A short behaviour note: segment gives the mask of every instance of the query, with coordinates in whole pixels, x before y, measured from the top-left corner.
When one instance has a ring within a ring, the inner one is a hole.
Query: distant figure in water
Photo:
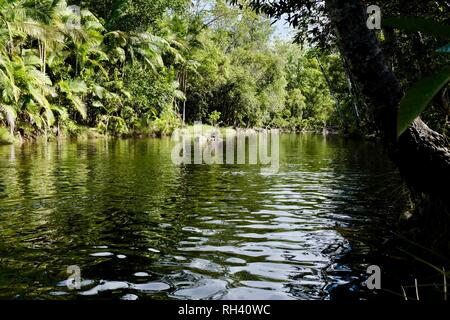
[[[219,143],[223,141],[222,137],[221,139],[218,132],[212,132],[209,138],[208,137],[208,142],[219,142]]]
[[[195,144],[200,145],[198,146],[203,146],[210,143],[219,143],[223,141],[223,139],[219,137],[220,136],[216,133],[212,133],[212,134],[208,136],[200,135],[196,135],[194,139]]]
[[[195,144],[202,146],[206,144],[208,142],[208,138],[202,135],[196,135],[194,139],[195,140]]]

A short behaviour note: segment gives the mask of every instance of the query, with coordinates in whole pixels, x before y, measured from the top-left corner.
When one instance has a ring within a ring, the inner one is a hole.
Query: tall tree
[[[105,25],[108,30],[137,31],[141,32],[146,31],[150,27],[155,26],[157,21],[169,10],[181,10],[187,5],[188,1],[184,0],[75,0],[71,3],[90,8],[92,12],[105,21]]]

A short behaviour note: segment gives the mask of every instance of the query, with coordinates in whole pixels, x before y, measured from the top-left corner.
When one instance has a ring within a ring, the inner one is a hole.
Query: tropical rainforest
[[[1,26],[0,49],[0,84],[2,95],[0,110],[1,141],[7,142],[38,137],[76,136],[82,133],[122,136],[141,134],[168,134],[184,123],[198,121],[236,127],[274,127],[292,130],[314,130],[339,127],[355,133],[363,117],[338,53],[334,51],[325,52],[305,45],[301,46],[276,37],[269,17],[246,6],[242,8],[231,6],[223,1],[186,1],[182,0],[158,1],[62,1],[5,0],[0,3]]]
[[[383,13],[383,24],[371,31],[366,9],[371,3],[355,0],[350,2],[299,0],[264,1],[184,0],[133,1],[129,0],[74,1],[58,0],[1,0],[0,5],[0,142],[10,144],[42,137],[113,136],[121,137],[134,136],[168,135],[177,128],[197,121],[232,128],[278,128],[293,131],[337,131],[347,135],[379,138],[403,176],[416,203],[429,202],[429,197],[434,198],[432,211],[448,211],[447,191],[438,186],[447,184],[450,171],[450,155],[448,151],[449,117],[448,18],[449,4],[445,1],[377,1]],[[278,37],[273,24],[284,20],[296,33],[294,39]]]
[[[216,215],[236,213],[236,218],[226,222],[255,222],[242,216],[248,212],[262,218],[253,226],[255,233],[246,233],[232,224],[211,246],[204,246],[217,253],[233,231],[240,234],[217,263],[232,263],[222,270],[228,271],[256,261],[257,266],[234,273],[228,283],[214,282],[223,293],[242,280],[246,286],[257,281],[250,273],[255,270],[267,280],[282,263],[265,268],[267,258],[294,261],[307,256],[303,250],[312,244],[321,246],[309,252],[319,259],[328,254],[330,264],[311,273],[287,270],[287,281],[276,289],[303,294],[311,283],[320,283],[320,295],[329,283],[322,284],[340,251],[359,249],[364,259],[370,259],[362,240],[350,245],[341,238],[360,222],[377,221],[377,211],[369,205],[372,198],[382,201],[365,179],[384,183],[399,174],[402,196],[395,200],[402,225],[402,239],[433,257],[447,257],[450,247],[450,107],[449,103],[450,3],[445,0],[322,0],[0,0],[0,143],[8,155],[2,158],[0,189],[1,209],[10,214],[0,227],[12,243],[22,235],[25,249],[42,240],[45,248],[61,242],[46,233],[58,224],[46,224],[53,219],[68,223],[58,232],[70,238],[60,252],[84,252],[80,247],[106,248],[101,241],[110,239],[121,250],[143,235],[145,258],[152,259],[166,249],[177,250],[188,242],[215,234],[216,230],[203,230],[203,223],[219,221],[221,231],[226,219],[206,217],[212,209]],[[286,175],[263,176],[253,171],[238,184],[234,182],[249,168],[229,172],[233,167],[169,168],[167,139],[120,139],[163,136],[199,121],[210,126],[262,130],[274,128],[289,132],[312,132],[324,135],[283,135],[284,159],[303,161],[303,167],[288,162]],[[280,236],[280,229],[287,228],[280,241],[290,240],[286,250],[298,244],[290,238],[313,239],[289,256],[273,241],[270,253],[254,247],[264,237],[257,233],[277,226],[268,238]],[[196,285],[220,269],[207,253],[192,257],[189,278],[200,269],[211,273],[194,281]],[[43,236],[28,238],[36,230],[17,232],[10,219],[20,226],[23,220],[18,208],[26,215],[37,211]],[[443,263],[412,257],[436,271],[447,300],[448,258]],[[107,232],[129,232],[130,241],[121,244],[122,237],[87,239],[82,238],[103,222]],[[255,240],[249,246],[251,262],[230,256],[247,238]],[[308,232],[312,219],[319,219],[325,231],[318,241]],[[324,276],[292,288],[293,278],[321,274],[325,267]],[[85,205],[87,228],[76,232],[73,226],[82,221],[80,202]],[[63,139],[72,161],[51,158],[54,150],[62,154]],[[55,214],[53,205],[44,202],[52,197],[65,204]],[[113,252],[94,252],[88,259],[114,257]],[[156,287],[180,289],[165,277]],[[293,31],[291,36],[276,31],[282,22]],[[377,151],[367,157],[354,141]],[[8,267],[0,280],[6,282],[17,270]],[[343,140],[328,143],[329,133],[338,133]],[[277,219],[271,220],[274,213],[272,201],[280,203]],[[167,233],[174,221],[174,235],[160,237],[158,232]],[[125,283],[122,289],[139,288],[141,284]],[[190,227],[188,219],[201,221],[198,228]],[[86,139],[92,146],[70,145]],[[40,167],[28,163],[40,155]],[[331,244],[327,242],[330,231],[337,231]],[[99,149],[111,157],[96,158]],[[192,215],[181,216],[192,203]],[[150,152],[158,162],[142,158]],[[124,227],[135,222],[143,230]],[[358,262],[356,272],[363,275],[362,263]],[[383,247],[382,257],[394,257]],[[356,230],[357,235],[365,238],[364,228]],[[44,147],[31,143],[44,138]],[[56,271],[45,274],[61,280]],[[136,269],[139,278],[150,274]],[[103,282],[95,291],[107,291]],[[29,275],[39,271],[31,264]],[[202,196],[206,188],[209,193],[204,203]],[[138,244],[126,253],[133,256]],[[265,254],[255,261],[258,249]],[[180,243],[164,243],[179,237]],[[173,256],[183,260],[184,251]],[[373,216],[361,218],[366,210]],[[380,160],[383,155],[392,167]],[[69,246],[78,239],[79,247]],[[116,259],[127,259],[121,252]],[[364,170],[376,168],[370,175]],[[309,213],[311,220],[301,220]],[[0,251],[17,250],[4,247]]]

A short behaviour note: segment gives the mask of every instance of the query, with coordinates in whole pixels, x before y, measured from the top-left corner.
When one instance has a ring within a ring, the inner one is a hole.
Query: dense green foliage
[[[332,53],[322,54],[311,49],[302,49],[296,45],[274,40],[270,19],[247,8],[232,7],[223,1],[196,1],[193,5],[181,0],[165,1],[74,1],[79,7],[63,1],[0,0],[0,87],[2,94],[0,109],[0,125],[10,131],[7,141],[14,137],[52,136],[65,134],[77,135],[86,127],[93,133],[123,135],[156,133],[169,133],[184,121],[190,123],[197,120],[222,125],[248,127],[278,127],[294,129],[313,129],[344,124],[350,128],[355,121],[354,104],[341,61],[337,55]]]
[[[361,1],[366,5],[376,4],[380,7],[382,14],[382,31],[377,33],[379,39],[390,68],[395,71],[396,76],[406,91],[422,78],[430,77],[449,65],[449,56],[444,54],[448,48],[448,27],[450,23],[450,3],[446,0],[380,0],[375,3],[368,1]],[[338,46],[338,41],[330,20],[327,16],[325,1],[305,0],[249,0],[245,1],[254,9],[267,14],[276,19],[286,19],[290,25],[296,29],[297,33],[296,39],[300,43],[307,42],[313,46],[329,52]],[[421,116],[431,128],[448,137],[450,133],[450,121],[449,86],[445,85],[434,98],[429,106]],[[374,131],[372,115],[369,108],[365,105],[365,101],[355,101],[358,108],[360,126],[370,132]],[[350,80],[353,92],[352,97],[362,100],[358,87]],[[230,0],[231,3],[238,4],[242,0]],[[403,21],[398,25],[399,19]],[[393,20],[398,23],[392,24]],[[345,124],[349,123],[346,119]]]
[[[441,93],[441,96],[445,99],[447,92],[447,87],[450,80],[450,68],[447,66],[444,67],[431,76],[426,77],[417,82],[407,91],[400,104],[397,122],[397,134],[400,136],[410,125],[426,108],[433,100],[439,100],[438,94]],[[421,34],[430,35],[439,38],[450,40],[450,25],[447,24],[421,18],[387,18],[383,19],[383,24],[386,28],[397,29],[407,32],[416,32]],[[436,49],[435,53],[444,54],[448,54],[449,45]],[[448,114],[444,123],[443,133],[447,134],[448,118]],[[446,102],[441,100],[444,104],[444,110]],[[440,65],[436,63],[434,67]]]

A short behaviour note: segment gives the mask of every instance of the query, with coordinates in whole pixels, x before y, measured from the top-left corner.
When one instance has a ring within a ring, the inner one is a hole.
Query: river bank
[[[223,127],[201,124],[195,130],[195,125],[190,125],[174,127],[169,130],[161,130],[150,127],[144,132],[133,132],[128,134],[116,135],[110,135],[100,132],[97,128],[83,127],[77,128],[76,132],[67,132],[63,131],[42,133],[29,135],[22,135],[19,130],[13,136],[7,128],[0,127],[0,145],[19,144],[30,142],[61,140],[69,140],[73,139],[78,140],[98,139],[119,138],[154,138],[171,136],[175,130],[184,129],[193,135],[197,132],[202,132],[205,136],[209,134],[213,131],[218,131],[223,137],[230,133],[235,134],[238,132],[249,134],[261,132],[269,130],[279,130],[280,133],[298,133],[324,135],[324,136],[333,135],[340,135],[349,138],[353,138],[369,140],[377,139],[373,136],[357,134],[347,134],[336,128],[301,129],[279,128],[266,128],[254,127],[250,128],[238,127]]]

